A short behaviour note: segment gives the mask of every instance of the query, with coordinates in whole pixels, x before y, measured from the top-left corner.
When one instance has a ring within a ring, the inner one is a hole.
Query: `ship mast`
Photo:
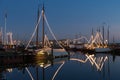
[[[93,28],[92,29],[92,42],[94,38]]]
[[[42,22],[43,20],[42,25],[42,48],[44,48],[44,34],[45,36],[44,27],[44,5],[43,3],[42,14]]]
[[[108,47],[109,45],[109,27],[108,25],[108,29],[107,33],[108,35],[107,34],[108,42]]]
[[[6,23],[7,17],[7,13],[5,13],[5,24],[4,35],[4,45],[8,44],[7,43],[7,39],[6,32]]]
[[[104,45],[104,24],[103,26],[103,47]]]
[[[36,37],[36,48],[38,48],[38,44],[39,38],[38,40],[39,32],[39,25],[37,26]],[[38,15],[37,22],[38,22],[40,16],[39,13],[40,15],[39,7],[38,5],[38,13],[37,17]]]
[[[3,44],[3,37],[2,26],[0,29],[0,44]]]

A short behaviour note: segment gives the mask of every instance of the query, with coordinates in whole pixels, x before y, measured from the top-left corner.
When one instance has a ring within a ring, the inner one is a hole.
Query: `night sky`
[[[120,0],[43,0],[45,1],[41,0],[0,0],[0,27],[4,28],[4,24],[5,20],[4,21],[5,15],[6,12],[7,14],[7,32],[13,32],[14,39],[29,39],[33,32],[37,21],[37,17],[38,3],[41,11],[43,2],[44,2],[45,9],[45,13],[47,18],[50,25],[50,26],[58,39],[67,38],[75,38],[75,35],[81,35],[85,36],[90,37],[90,35],[93,27],[95,33],[97,29],[100,28],[102,29],[102,25],[103,27],[104,25],[106,32],[109,25],[110,29],[110,38],[112,42],[113,35],[115,37],[115,41],[118,42],[120,39],[120,35],[119,37],[120,31]]]

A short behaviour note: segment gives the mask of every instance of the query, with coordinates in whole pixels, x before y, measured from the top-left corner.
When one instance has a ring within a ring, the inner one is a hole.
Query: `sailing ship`
[[[47,52],[44,45],[45,39],[44,40],[45,36],[45,33],[44,28],[45,30],[44,25],[44,6],[43,4],[41,15],[38,7],[38,17],[36,26],[31,38],[27,45],[25,49],[26,50],[29,52],[29,50],[30,50],[30,53],[31,51],[34,55],[38,55],[44,58],[45,57],[49,55],[49,52]],[[38,40],[39,36],[39,25],[41,18],[42,16],[42,29],[43,27],[42,32],[42,45],[40,48],[39,43],[39,38]],[[36,44],[35,49],[31,48],[33,49],[30,49],[28,49],[32,39],[35,34],[36,32]]]
[[[103,32],[102,39],[103,37],[102,42],[102,46],[101,47],[97,47],[95,48],[95,52],[110,52],[111,50],[109,47],[109,28],[108,26],[107,36],[107,40],[104,40],[104,25],[103,28]]]
[[[9,53],[17,52],[16,51],[16,46],[13,40],[13,33],[11,32],[7,32],[7,27],[6,29],[7,25],[6,27],[7,23],[7,13],[5,13],[5,25],[3,29],[1,26],[0,31],[0,52],[2,53],[6,53],[4,52]]]
[[[37,50],[35,50],[36,55],[37,54],[42,54],[40,55],[47,54],[48,56],[48,53],[45,48],[44,41],[45,43],[45,33],[44,20],[44,6],[43,4],[42,13],[42,21],[43,19],[42,25],[42,29],[43,27],[42,32],[42,48],[40,49],[38,49],[39,45],[38,42],[39,44],[38,40],[39,42],[38,37],[39,29],[39,25],[37,26],[36,39],[36,44]],[[39,12],[39,8],[38,10],[38,17],[39,17],[40,17]],[[39,22],[39,18],[38,19],[37,22]]]
[[[45,13],[44,6],[43,4],[42,10],[40,15],[39,7],[38,10],[38,17],[36,26],[31,38],[26,47],[25,50],[28,50],[29,44],[30,44],[32,39],[33,39],[33,37],[35,34],[36,32],[36,49],[32,51],[35,55],[42,56],[48,56],[52,55],[53,51],[53,50],[58,51],[65,51],[65,50],[59,43],[56,38],[49,25],[46,18]],[[49,30],[53,37],[57,43],[61,48],[62,49],[55,49],[57,50],[53,49],[53,48],[52,44],[53,46],[53,42],[49,42],[47,35],[45,35],[45,26],[44,25],[46,21]],[[42,20],[42,42],[40,43],[42,43],[40,46],[39,42],[39,38],[38,40],[39,34],[39,25],[41,18]]]
[[[88,44],[86,45],[87,49],[93,50],[97,53],[104,52],[109,52],[112,50],[110,49],[108,43],[109,45],[109,27],[108,30],[108,39],[106,40],[104,40],[104,26],[103,28],[103,35],[101,34],[100,29],[98,30],[97,31],[95,36],[93,36],[93,32],[92,31],[92,35]]]

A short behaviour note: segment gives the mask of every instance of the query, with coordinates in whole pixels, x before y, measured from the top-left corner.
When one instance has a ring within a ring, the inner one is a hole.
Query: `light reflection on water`
[[[74,52],[69,53],[71,54],[70,57],[63,58],[59,58],[52,60],[36,60],[36,58],[32,58],[31,55],[29,58],[24,57],[22,61],[20,62],[19,60],[19,65],[17,62],[13,64],[14,63],[8,64],[9,63],[4,63],[5,61],[0,59],[2,63],[0,65],[0,79],[12,80],[120,80],[120,75],[119,77],[120,72],[120,68],[119,70],[120,64],[120,56],[117,56],[109,54],[104,53],[104,54],[85,54],[78,52],[74,53]]]

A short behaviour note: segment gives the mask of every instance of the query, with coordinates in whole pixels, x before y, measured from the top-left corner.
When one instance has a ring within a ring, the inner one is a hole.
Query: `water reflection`
[[[102,71],[101,70],[104,64],[104,62],[109,58],[107,56],[103,57],[95,57],[95,55],[94,54],[90,55],[89,54],[85,54],[86,58],[85,60],[74,58],[70,58],[70,60],[78,61],[84,63],[85,63],[89,60],[92,66],[94,66],[94,64],[97,69],[98,70]]]
[[[65,80],[72,80],[74,79],[70,77],[75,76],[77,76],[74,74],[80,75],[74,78],[77,79],[85,79],[89,80],[89,76],[93,76],[91,75],[94,74],[94,77],[90,79],[99,80],[97,79],[104,80],[114,80],[115,78],[113,77],[117,76],[119,78],[115,80],[119,80],[120,79],[117,75],[114,75],[114,76],[111,74],[115,73],[114,71],[120,70],[117,68],[118,69],[114,68],[120,66],[119,56],[108,54],[92,54],[84,53],[84,54],[79,52],[75,53],[74,52],[70,52],[70,57],[50,59],[39,59],[38,57],[32,56],[2,56],[0,59],[0,80],[20,80],[56,80],[60,79]],[[60,76],[63,72],[65,75]],[[67,70],[72,70],[68,72]],[[86,75],[82,74],[85,73],[86,73]],[[72,76],[71,76],[68,75],[72,74]],[[117,72],[118,73],[120,73],[120,71]],[[86,77],[87,75],[88,77],[88,78]],[[79,76],[82,75],[81,77]],[[116,58],[117,56],[117,59]],[[116,62],[117,61],[117,64]],[[88,70],[90,71],[87,71]],[[91,71],[93,72],[90,72]]]

